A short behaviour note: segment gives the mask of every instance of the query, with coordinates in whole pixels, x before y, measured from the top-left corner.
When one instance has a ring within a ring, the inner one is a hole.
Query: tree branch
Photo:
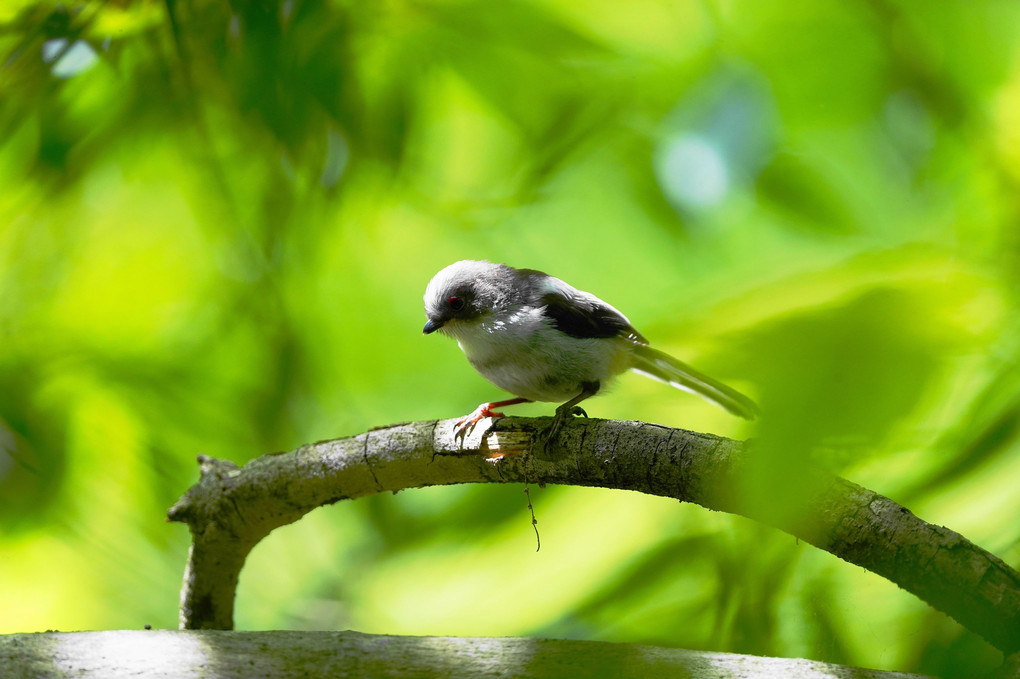
[[[379,679],[399,679],[411,677],[501,677],[505,679],[564,676],[593,677],[601,676],[704,679],[929,679],[920,675],[862,669],[800,659],[773,658],[603,642],[520,638],[415,637],[361,634],[357,632],[295,632],[145,631],[127,631],[21,634],[0,636],[0,665],[6,676],[63,679],[124,677],[171,678],[188,677],[302,679],[309,677],[371,677]]]
[[[295,451],[262,456],[239,468],[232,463],[201,457],[202,478],[169,511],[168,520],[188,523],[193,537],[181,600],[180,624],[183,629],[232,629],[233,603],[239,572],[250,549],[273,529],[292,522],[318,506],[377,493],[436,485],[489,482],[531,482],[627,489],[696,503],[707,508],[739,514],[780,529],[848,561],[883,576],[952,617],[1008,654],[1020,650],[1020,575],[1001,560],[948,529],[926,523],[895,502],[819,468],[806,465],[785,475],[791,482],[766,494],[741,492],[755,482],[758,460],[751,445],[715,436],[637,422],[577,419],[566,423],[549,446],[536,445],[549,419],[506,418],[486,433],[479,427],[463,441],[453,438],[454,420],[408,423],[372,430],[361,435],[303,446]],[[497,454],[509,455],[495,464],[484,457]]]

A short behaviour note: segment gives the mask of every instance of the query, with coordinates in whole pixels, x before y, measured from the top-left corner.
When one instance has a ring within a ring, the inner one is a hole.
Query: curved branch
[[[773,526],[888,579],[949,615],[1008,654],[1020,648],[1020,575],[1002,561],[949,529],[926,523],[891,500],[814,466],[792,472],[793,482],[768,494],[740,492],[755,481],[756,459],[751,445],[717,436],[635,422],[578,419],[565,423],[553,445],[536,445],[549,419],[506,418],[485,433],[480,426],[463,441],[453,436],[454,420],[407,423],[376,429],[360,435],[303,446],[295,451],[262,456],[239,468],[232,463],[201,457],[202,478],[169,511],[168,520],[188,523],[194,537],[182,592],[180,625],[185,629],[230,629],[233,625],[233,601],[239,572],[250,549],[273,529],[292,522],[318,506],[381,492],[446,484],[533,482],[626,489],[693,502],[710,509],[736,513]],[[508,456],[495,464],[484,457],[501,454]]]

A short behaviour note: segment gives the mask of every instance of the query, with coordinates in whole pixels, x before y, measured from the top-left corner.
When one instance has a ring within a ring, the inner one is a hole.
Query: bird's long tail
[[[633,348],[632,369],[636,371],[680,389],[700,396],[745,419],[754,419],[759,411],[755,403],[742,394],[696,370],[690,366],[662,352],[642,344]]]

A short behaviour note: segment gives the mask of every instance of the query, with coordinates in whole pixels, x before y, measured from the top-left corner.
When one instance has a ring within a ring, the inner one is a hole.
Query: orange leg
[[[469,415],[463,418],[456,423],[455,430],[455,435],[462,436],[471,431],[479,420],[488,417],[497,418],[504,417],[504,413],[498,412],[492,409],[521,403],[530,402],[529,399],[520,398],[516,398],[502,401],[485,403],[481,404]]]

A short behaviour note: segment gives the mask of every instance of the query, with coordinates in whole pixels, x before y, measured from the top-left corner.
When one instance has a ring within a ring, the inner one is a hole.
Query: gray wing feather
[[[533,291],[533,298],[529,301],[535,306],[544,307],[544,314],[551,320],[554,327],[569,336],[577,338],[623,338],[635,344],[648,344],[647,340],[632,326],[627,318],[615,308],[589,293],[576,289],[561,280],[536,270],[522,269],[517,273],[528,278],[529,286]]]

